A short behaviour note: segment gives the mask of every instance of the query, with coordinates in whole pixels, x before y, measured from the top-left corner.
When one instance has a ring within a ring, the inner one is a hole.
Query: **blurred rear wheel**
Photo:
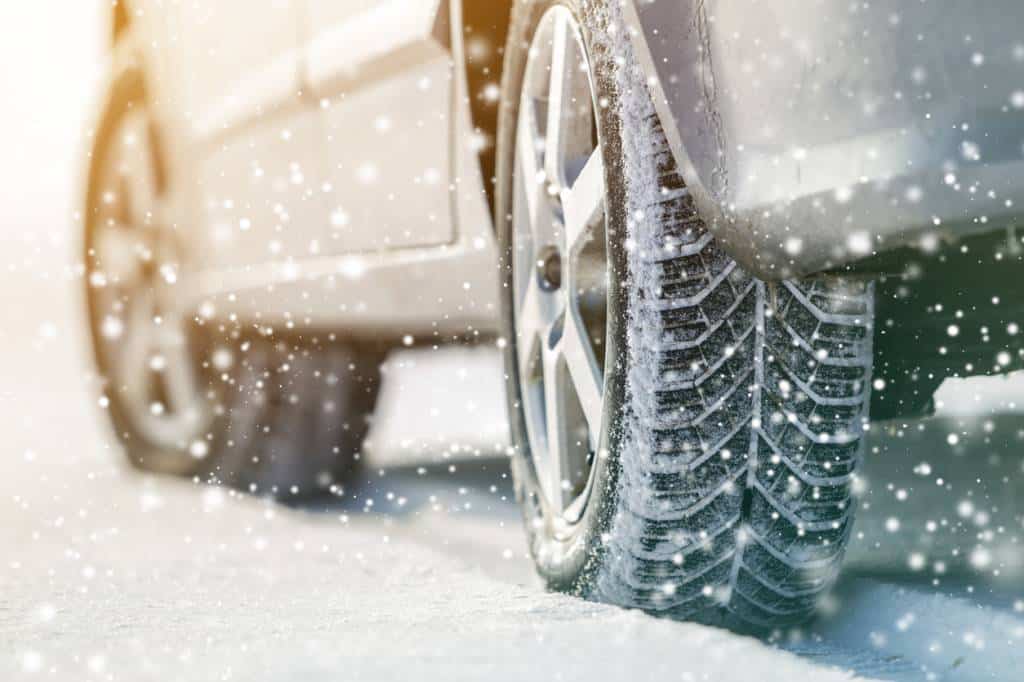
[[[283,339],[242,335],[181,307],[180,285],[189,275],[184,234],[167,212],[167,180],[154,125],[147,111],[141,80],[129,74],[116,85],[94,147],[87,200],[83,279],[94,358],[102,388],[101,401],[131,463],[141,470],[194,477],[285,498],[315,494],[344,480],[354,467],[377,395],[379,375],[377,355],[331,335]]]

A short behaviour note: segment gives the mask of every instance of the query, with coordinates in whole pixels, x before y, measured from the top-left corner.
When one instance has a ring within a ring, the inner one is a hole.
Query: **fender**
[[[1014,0],[967,3],[944,0],[911,3],[881,0],[865,5],[838,0],[626,0],[625,16],[638,58],[648,78],[672,148],[698,206],[723,248],[753,274],[770,281],[836,268],[908,244],[933,251],[941,241],[1006,227],[1019,217],[1024,200],[1024,40],[1014,33],[1024,22],[1024,3]]]

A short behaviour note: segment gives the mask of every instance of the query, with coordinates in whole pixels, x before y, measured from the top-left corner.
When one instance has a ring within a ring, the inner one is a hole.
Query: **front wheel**
[[[536,567],[552,587],[596,599],[690,618],[727,613],[753,624],[774,625],[806,619],[834,579],[850,534],[853,510],[852,483],[867,418],[874,300],[870,283],[827,277],[768,285],[749,276],[719,247],[694,206],[671,153],[615,9],[562,0],[517,4],[507,49],[498,155],[497,221],[503,262],[507,381],[517,487]]]

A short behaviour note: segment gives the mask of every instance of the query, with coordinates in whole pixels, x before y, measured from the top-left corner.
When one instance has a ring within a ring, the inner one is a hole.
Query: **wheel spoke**
[[[163,382],[169,403],[166,407],[177,415],[191,419],[198,414],[196,402],[200,394],[192,366],[193,361],[185,330],[187,322],[177,311],[163,316],[156,335],[158,353],[162,356],[164,366],[162,370]]]
[[[95,237],[94,246],[94,270],[101,272],[109,282],[123,286],[130,286],[139,282],[142,276],[142,263],[153,257],[150,241],[144,234],[125,225],[115,223],[104,226]]]
[[[121,141],[123,146],[124,164],[120,170],[128,195],[128,218],[132,224],[140,228],[158,223],[160,216],[162,203],[160,199],[155,172],[156,159],[153,152],[150,127],[146,116],[141,112],[130,117],[126,123]]]
[[[567,17],[558,15],[553,30],[545,146],[545,171],[550,183],[554,183],[559,190],[569,187],[593,148],[592,135],[592,105],[589,80],[581,47],[575,37],[570,34]]]
[[[532,99],[524,95],[521,105],[521,112],[517,135],[517,157],[518,169],[517,178],[525,195],[528,212],[527,223],[535,235],[537,226],[543,213],[549,213],[547,197],[547,181],[539,157],[540,136],[536,124],[536,112]]]
[[[560,344],[570,379],[575,390],[586,421],[592,445],[596,447],[599,441],[603,408],[603,386],[602,373],[598,365],[593,347],[574,307],[570,306],[566,314],[564,327]]]
[[[123,344],[111,349],[119,355],[120,371],[117,376],[124,384],[118,388],[123,388],[127,400],[141,408],[148,409],[151,398],[151,379],[150,360],[155,347],[154,314],[155,310],[154,295],[150,290],[139,290],[135,291],[127,303],[128,313],[126,332]]]
[[[544,162],[546,174],[550,182],[564,186],[564,136],[566,132],[566,90],[568,89],[569,53],[568,21],[560,14],[556,14],[554,20],[552,35],[550,72],[549,79],[548,100]]]
[[[564,210],[567,251],[571,254],[577,253],[590,236],[592,227],[603,217],[605,192],[603,160],[600,147],[591,153],[571,188],[562,192],[562,199]]]
[[[536,283],[536,277],[529,277],[525,289],[516,320],[517,345],[519,349],[522,371],[527,371],[526,354],[530,353],[530,342],[542,336],[549,326],[540,288]]]
[[[565,492],[562,481],[568,481],[570,476],[569,465],[569,436],[566,409],[567,403],[566,398],[567,378],[560,348],[556,347],[543,349],[543,382],[545,395],[547,456],[543,466],[546,471],[539,472],[540,477],[546,480],[548,498],[559,511],[565,507]]]
[[[538,337],[546,346],[551,347],[550,340],[554,332],[554,328],[565,308],[564,298],[555,292],[548,292],[541,289],[534,274],[527,281],[516,319],[516,334],[522,360],[528,351],[523,342]],[[524,371],[527,365],[523,365]]]
[[[539,339],[535,337],[526,344],[530,354],[526,369],[521,372],[523,379],[521,386],[522,409],[525,416],[526,433],[530,452],[540,479],[545,478],[540,474],[544,469],[545,459],[548,455],[546,430],[543,426],[547,420],[545,408],[545,387],[542,377],[542,368],[535,366],[542,362],[538,349]],[[534,377],[535,370],[539,370],[541,377]],[[543,490],[547,495],[547,485]],[[536,356],[536,363],[532,360]]]

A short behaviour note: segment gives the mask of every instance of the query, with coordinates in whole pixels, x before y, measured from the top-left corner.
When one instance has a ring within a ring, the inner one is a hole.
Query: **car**
[[[1017,36],[1024,6],[1015,0],[980,3],[817,0],[731,3],[699,0],[190,0],[113,0],[108,82],[91,136],[82,231],[82,281],[103,407],[134,466],[288,500],[342,488],[357,468],[386,353],[400,345],[496,344],[504,356],[513,472],[531,554],[548,586],[584,597],[676,616],[775,627],[812,617],[835,578],[852,533],[864,437],[874,422],[928,415],[936,388],[946,377],[1001,373],[1020,367],[1021,237],[1015,231],[1024,202],[1024,44]]]

